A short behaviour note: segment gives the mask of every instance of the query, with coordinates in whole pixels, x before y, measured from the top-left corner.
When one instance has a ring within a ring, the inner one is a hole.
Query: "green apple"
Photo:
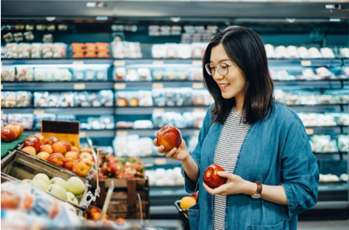
[[[85,186],[82,180],[77,177],[75,177],[73,176],[67,180],[66,190],[69,192],[73,193],[74,195],[78,195],[83,193],[85,190]]]
[[[67,197],[66,190],[59,185],[57,184],[52,184],[48,186],[47,192],[48,192],[57,197],[63,200],[67,200]]]
[[[28,183],[30,183],[35,187],[43,191],[46,191],[48,187],[48,186],[44,181],[40,180],[33,180]]]
[[[50,184],[57,184],[61,186],[61,187],[65,189],[67,184],[67,183],[68,182],[63,179],[59,177],[55,177],[51,179]]]
[[[66,192],[67,196],[67,201],[68,201],[77,205],[79,205],[78,201],[74,194],[70,192]]]
[[[50,180],[48,176],[46,174],[42,173],[37,173],[39,174],[36,174],[32,180],[39,180],[43,181],[48,185],[50,184]]]

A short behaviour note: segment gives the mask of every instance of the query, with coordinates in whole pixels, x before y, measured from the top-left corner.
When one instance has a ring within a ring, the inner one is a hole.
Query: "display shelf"
[[[39,91],[68,91],[91,90],[113,90],[113,81],[77,81],[55,82],[37,82],[31,81],[33,82],[3,82],[1,83],[3,91],[9,90],[13,90],[18,91],[22,90]]]
[[[91,137],[92,138],[107,138],[115,136],[115,130],[113,129],[105,129],[103,130],[80,130],[80,138],[84,138],[87,136]],[[25,133],[31,135],[35,135],[40,133],[42,131],[40,130],[24,130]]]
[[[27,108],[29,107],[5,107],[1,108],[1,114],[26,113],[32,113],[35,115],[47,113],[62,114],[87,115],[94,115],[109,114],[113,114],[114,108],[115,107],[54,107],[32,108],[34,107]]]
[[[309,59],[270,59],[272,58],[268,59],[268,64],[271,66],[278,66],[282,65],[293,66],[314,67],[320,67],[324,66],[328,67],[337,66],[341,66],[342,64],[342,58],[333,58]]]
[[[89,58],[81,59],[66,58],[48,59],[9,59],[5,58],[1,60],[3,66],[4,65],[29,65],[42,66],[46,66],[48,67],[54,65],[65,65],[68,67],[83,65],[92,65],[96,64],[109,65],[109,66],[113,63],[113,59],[107,58],[106,59],[102,58],[95,58],[87,59]]]
[[[343,65],[348,66],[349,66],[349,59],[343,59]]]
[[[203,81],[197,81],[178,80],[174,81],[124,81],[115,81],[114,84],[114,89],[119,90],[132,90],[147,89],[170,88],[175,88],[190,87],[194,89],[204,89],[205,87]]]
[[[326,134],[330,133],[337,134],[344,133],[348,133],[348,126],[308,126],[304,128],[306,128],[306,132],[308,135],[315,134]]]
[[[333,192],[346,191],[348,188],[348,182],[339,181],[339,182],[334,183],[328,182],[330,183],[319,183],[319,192]]]
[[[146,165],[148,167],[154,166],[154,165],[158,166],[165,165],[179,166],[181,165],[181,161],[175,160],[171,158],[167,158],[163,156],[155,157],[156,156],[153,156],[149,157],[142,157],[142,163]]]
[[[348,153],[346,152],[338,152],[336,153],[314,153],[314,154],[318,160],[348,160]]]
[[[349,85],[348,83],[348,79],[326,79],[322,80],[274,80],[274,84],[276,88],[289,89],[301,88],[308,89],[340,89],[344,87]]]
[[[134,135],[145,136],[156,136],[157,131],[161,128],[149,129],[123,129],[117,128],[116,131],[116,136]],[[184,136],[197,136],[199,133],[200,128],[181,128],[181,135]]]
[[[205,112],[208,107],[209,106],[193,106],[179,107],[174,106],[172,107],[116,107],[115,112],[118,115],[129,115],[146,114],[150,114],[158,112],[162,113],[165,112],[177,112],[181,113],[186,112],[197,112],[195,111]]]
[[[320,104],[308,105],[304,105],[286,104],[287,106],[291,108],[297,112],[338,112],[349,111],[348,108],[348,104]]]

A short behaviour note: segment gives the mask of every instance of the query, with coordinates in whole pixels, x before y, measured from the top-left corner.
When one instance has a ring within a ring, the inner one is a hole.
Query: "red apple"
[[[16,129],[19,129],[19,133],[18,137],[20,137],[23,132],[24,128],[23,124],[19,123],[12,123],[10,124],[18,128]]]
[[[66,149],[65,145],[64,144],[60,142],[55,142],[57,143],[52,144],[52,149],[54,153],[61,153],[63,154],[67,152]]]
[[[227,179],[218,175],[218,172],[222,171],[224,172],[225,170],[220,166],[216,164],[212,164],[206,169],[203,175],[203,179],[206,185],[207,185],[212,188],[216,188],[226,183]]]
[[[168,152],[174,148],[179,148],[181,144],[182,140],[182,138],[180,132],[176,127],[170,125],[166,125],[168,126],[165,126],[157,132],[157,142],[159,145],[163,145],[165,148],[165,152]]]
[[[40,135],[35,135],[40,139],[41,145],[45,145],[46,144],[46,140],[45,140],[44,136]]]
[[[26,147],[27,146],[31,146],[35,148],[36,152],[39,152],[40,150],[41,141],[40,141],[39,137],[33,135],[28,137],[27,137],[24,142],[24,146]]]
[[[9,128],[13,130],[14,131],[16,135],[16,139],[20,137],[23,131],[22,127],[18,125],[10,124],[6,126],[5,127],[5,128]]]
[[[51,145],[41,145],[40,148],[40,152],[46,152],[50,154],[54,153],[53,152]]]
[[[66,152],[64,156],[66,158],[70,158],[76,160],[80,159],[79,158],[79,154],[77,152],[69,151],[71,152]]]
[[[46,161],[47,161],[50,156],[50,154],[46,152],[40,152],[37,154],[37,158],[38,157]]]
[[[56,153],[52,153],[54,154],[51,154],[49,158],[48,157],[47,161],[58,166],[63,166],[64,163],[63,162],[64,158],[63,158],[62,154]]]
[[[72,147],[70,143],[66,141],[62,140],[63,141],[59,141],[66,147],[66,152],[67,152],[71,151],[71,147]]]
[[[45,139],[45,143],[51,145],[59,141],[58,140],[56,137],[52,136],[49,137]]]
[[[16,139],[16,135],[15,131],[11,128],[10,128],[5,127],[1,129],[1,141],[4,142],[11,142]]]
[[[34,147],[30,146],[27,146],[21,149],[21,150],[32,155],[36,156],[36,151]]]
[[[72,171],[74,163],[75,163],[75,159],[69,158],[65,158],[63,161],[63,167],[71,171]]]
[[[79,158],[81,159],[85,158],[90,160],[93,161],[93,157],[90,153],[86,152],[82,152],[81,154],[80,152]]]
[[[78,153],[81,152],[79,150],[76,146],[72,146],[71,149],[71,151]]]
[[[84,177],[87,175],[90,169],[90,168],[86,163],[82,162],[78,162],[74,163],[72,171],[79,176]]]

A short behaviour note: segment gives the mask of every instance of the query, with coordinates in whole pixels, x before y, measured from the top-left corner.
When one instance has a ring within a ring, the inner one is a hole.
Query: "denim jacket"
[[[238,156],[234,173],[251,182],[258,181],[266,185],[282,185],[286,193],[288,205],[280,205],[261,199],[253,199],[248,195],[240,194],[227,196],[227,201],[225,223],[225,229],[232,230],[292,230],[297,229],[298,214],[305,211],[317,203],[319,174],[316,158],[312,152],[304,126],[295,112],[280,103],[273,102],[274,109],[269,116],[251,126],[243,142]],[[193,183],[185,174],[185,189],[189,194],[199,190],[198,203],[188,209],[189,221],[191,230],[206,230],[213,229],[214,211],[214,197],[203,188],[203,173],[208,166],[214,162],[214,154],[222,128],[222,123],[211,123],[213,117],[210,111],[214,107],[211,105],[205,117],[198,139],[198,143],[191,155],[199,167],[199,176],[198,183]]]

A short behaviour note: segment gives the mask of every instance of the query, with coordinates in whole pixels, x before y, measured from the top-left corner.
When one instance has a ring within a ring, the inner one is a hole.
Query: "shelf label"
[[[34,110],[33,113],[35,115],[43,114],[46,112],[43,110]]]
[[[3,114],[3,110],[1,110],[1,114]]]
[[[73,63],[71,64],[76,65],[84,65],[84,61],[73,61]]]
[[[3,85],[1,83],[1,90],[3,90]]]
[[[161,108],[157,108],[153,110],[153,113],[164,113],[165,111],[166,110]]]
[[[301,60],[301,65],[304,66],[312,66],[312,62],[308,60],[303,60],[302,62]]]
[[[115,84],[114,85],[114,89],[125,89],[126,88],[126,84],[124,83],[117,83]]]
[[[116,134],[116,136],[127,136],[128,134],[128,132],[126,131],[117,131]]]
[[[193,83],[192,87],[195,88],[200,89],[204,88],[204,84],[202,83]]]
[[[163,193],[162,194],[166,195],[173,194],[173,191],[169,190],[165,190],[161,192]]]
[[[156,60],[158,61],[153,61],[153,65],[164,65],[164,61],[162,61]]]
[[[202,66],[202,61],[193,61],[192,64],[194,66]]]
[[[314,134],[314,129],[306,129],[306,133],[309,135]]]
[[[74,84],[74,90],[84,90],[86,88],[85,84],[81,83],[83,84]]]
[[[207,111],[203,108],[197,108],[193,109],[193,112],[203,112]]]
[[[163,83],[153,83],[152,86],[152,88],[163,88],[164,87]]]
[[[155,164],[160,165],[165,165],[167,163],[166,159],[160,158],[156,159],[155,160]]]
[[[125,64],[125,61],[114,61],[114,66],[125,66],[126,62]]]
[[[195,130],[197,131],[194,131],[194,135],[197,136],[198,136],[200,131],[199,130]]]
[[[80,138],[85,138],[86,136],[86,132],[80,132]]]

